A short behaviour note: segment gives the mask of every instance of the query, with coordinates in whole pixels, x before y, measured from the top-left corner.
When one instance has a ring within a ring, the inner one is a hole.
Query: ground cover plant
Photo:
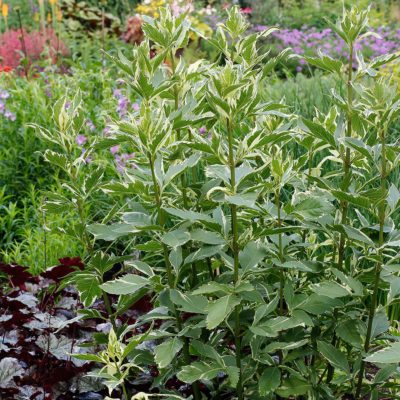
[[[400,197],[396,183],[390,176],[398,171],[398,145],[394,129],[400,108],[398,89],[377,73],[380,67],[396,60],[399,54],[381,56],[366,62],[355,44],[368,32],[368,12],[352,8],[332,28],[348,46],[348,62],[326,56],[304,58],[310,65],[327,71],[344,93],[332,91],[333,104],[324,113],[317,110],[313,118],[298,118],[282,101],[271,101],[262,89],[276,65],[289,57],[288,49],[274,58],[258,50],[257,41],[272,34],[275,28],[247,35],[248,25],[242,13],[235,6],[227,11],[227,18],[209,41],[219,52],[218,64],[203,61],[190,64],[176,54],[189,40],[190,26],[183,13],[176,18],[169,8],[160,10],[160,19],[146,18],[142,28],[146,39],[131,52],[110,57],[125,75],[125,86],[138,97],[138,106],[111,122],[106,136],[92,142],[84,153],[77,154],[72,145],[79,136],[84,122],[84,110],[79,92],[67,107],[67,99],[58,100],[54,108],[55,129],[35,126],[41,138],[57,147],[44,153],[44,159],[64,170],[64,195],[49,194],[46,212],[75,212],[80,219],[74,230],[67,232],[86,248],[85,268],[70,273],[63,283],[75,285],[90,317],[91,307],[101,297],[112,327],[105,350],[91,354],[75,354],[75,358],[98,364],[89,375],[101,378],[113,398],[217,398],[258,399],[291,398],[326,399],[397,398],[399,391],[399,337],[396,322],[387,318],[399,297],[397,215]],[[118,178],[104,179],[104,167],[96,155],[116,146],[135,154],[130,168],[122,169]],[[151,308],[132,323],[123,322],[124,313],[145,296],[151,297]],[[99,213],[90,200],[100,190],[109,196],[111,207]],[[153,377],[140,393],[132,384],[144,373]],[[294,157],[293,146],[303,150]]]

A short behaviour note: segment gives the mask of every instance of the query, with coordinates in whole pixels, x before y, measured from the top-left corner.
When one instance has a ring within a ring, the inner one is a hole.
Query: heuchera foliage
[[[56,34],[53,29],[48,28],[42,32],[34,31],[28,32],[30,31],[23,30],[23,37],[21,34],[21,30],[8,30],[0,35],[0,66],[8,66],[16,69],[20,64],[22,59],[28,58],[27,59],[28,64],[30,64],[42,58],[42,57],[50,59],[54,63],[60,55],[65,56],[69,55],[69,50],[61,39]]]
[[[259,52],[256,41],[273,33],[274,28],[247,36],[248,24],[237,8],[232,8],[209,42],[220,52],[218,62],[211,64],[204,60],[188,65],[175,54],[188,43],[190,26],[184,15],[175,18],[169,9],[163,9],[159,19],[145,18],[142,28],[146,38],[130,55],[121,54],[113,60],[126,75],[126,83],[140,100],[140,107],[112,125],[109,135],[91,146],[88,153],[120,145],[135,153],[135,168],[125,170],[118,181],[103,181],[102,165],[87,165],[70,150],[82,126],[79,93],[66,111],[64,99],[53,108],[58,130],[38,129],[42,137],[60,147],[61,151],[46,151],[45,158],[62,169],[67,177],[65,196],[48,195],[47,212],[75,209],[82,222],[73,233],[87,248],[86,268],[68,275],[67,282],[75,284],[87,308],[103,296],[113,328],[106,348],[97,354],[77,356],[99,364],[96,376],[104,379],[110,394],[136,398],[151,398],[160,393],[170,398],[192,395],[194,399],[253,399],[301,398],[314,399],[362,398],[366,393],[377,399],[398,394],[399,340],[385,312],[399,296],[398,257],[399,233],[394,216],[398,211],[400,193],[396,183],[390,183],[391,174],[399,168],[399,148],[390,126],[398,117],[400,106],[398,90],[379,77],[378,68],[396,59],[399,55],[387,55],[365,62],[355,43],[368,33],[367,11],[350,10],[332,28],[348,46],[348,62],[326,56],[304,58],[312,65],[333,74],[346,88],[345,93],[332,92],[335,104],[325,116],[317,110],[313,120],[299,119],[283,103],[270,102],[261,88],[276,64],[288,56],[288,49],[274,58]],[[140,297],[151,295],[154,309],[140,317],[135,324],[118,326],[116,320]],[[90,195],[99,189],[115,199],[115,206],[100,218],[90,207]],[[147,394],[130,393],[130,381],[142,371],[152,372],[156,363],[158,371]],[[116,243],[124,244],[123,256],[116,257],[108,250]],[[167,386],[174,378],[190,386]],[[293,159],[293,148],[302,149],[302,156]],[[118,296],[118,302],[110,301],[110,296]],[[359,66],[353,70],[354,58]]]

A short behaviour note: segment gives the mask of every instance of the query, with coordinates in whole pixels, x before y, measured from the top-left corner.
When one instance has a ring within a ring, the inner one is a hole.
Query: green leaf
[[[358,194],[345,192],[338,190],[331,190],[332,195],[336,197],[339,200],[348,202],[358,207],[369,209],[370,209],[371,204],[371,200],[368,198],[364,196]]]
[[[215,246],[205,246],[200,248],[196,251],[188,255],[183,263],[187,264],[191,263],[195,261],[201,260],[212,257],[218,253],[223,249],[223,245],[219,245]]]
[[[331,298],[326,296],[322,296],[314,293],[310,296],[302,303],[297,307],[303,310],[315,315],[319,315],[323,313],[331,311],[333,308],[342,306],[343,304],[339,299],[335,298]]]
[[[324,342],[319,340],[317,343],[318,350],[328,361],[331,365],[348,373],[350,373],[349,363],[348,363],[346,355],[329,343]]]
[[[75,284],[80,296],[80,298],[85,307],[90,307],[94,303],[96,299],[102,296],[102,291],[100,287],[100,279],[96,274],[87,272],[79,272],[78,274],[74,275],[72,279],[73,283]]]
[[[279,387],[281,378],[281,374],[279,368],[275,367],[269,367],[264,370],[259,380],[258,387],[259,393],[261,396],[265,396],[270,393],[275,391]]]
[[[236,388],[237,384],[239,380],[240,373],[240,369],[238,367],[234,366],[230,366],[226,367],[226,372],[228,376],[229,380],[229,383],[232,388]]]
[[[233,310],[236,305],[240,304],[240,300],[233,295],[227,295],[215,301],[209,303],[207,316],[206,320],[207,328],[210,330],[215,328],[223,322],[229,315]]]
[[[275,392],[280,396],[284,398],[289,398],[292,396],[300,396],[305,395],[313,388],[308,382],[302,379],[298,378],[294,376],[290,376],[289,378],[284,380],[279,388]]]
[[[190,236],[189,232],[178,229],[177,230],[171,231],[165,234],[161,237],[161,241],[171,247],[175,247],[183,245],[189,241],[191,236]]]
[[[170,290],[170,297],[172,302],[179,307],[180,310],[186,312],[200,314],[206,314],[207,312],[208,301],[206,297],[200,295],[186,294],[181,292],[177,290]]]
[[[185,220],[193,222],[197,221],[214,222],[214,220],[208,215],[193,211],[187,210],[182,210],[175,208],[167,207],[163,209],[168,213],[177,217],[183,220]]]
[[[329,214],[333,211],[333,207],[331,203],[326,198],[322,197],[316,198],[318,197],[307,197],[298,203],[294,205],[294,207],[291,213],[297,214],[306,219],[314,220],[316,218]]]
[[[191,240],[196,241],[198,241],[206,244],[215,245],[225,244],[226,242],[224,238],[220,235],[214,232],[201,229],[195,229],[197,230],[193,230],[190,234],[191,238]]]
[[[341,70],[343,66],[343,64],[340,60],[331,58],[331,57],[319,51],[319,57],[314,57],[304,56],[303,54],[303,58],[310,64],[324,70],[332,73],[336,73],[340,75]]]
[[[310,287],[316,294],[329,297],[330,298],[338,298],[347,296],[352,295],[351,291],[348,290],[348,289],[341,285],[335,282],[331,281],[326,281],[320,283],[311,285]]]
[[[305,132],[310,135],[316,138],[321,140],[325,143],[328,144],[333,147],[336,148],[336,144],[335,140],[334,135],[329,132],[321,125],[310,120],[306,119],[303,118],[302,121],[305,126]]]
[[[400,342],[395,342],[388,347],[384,349],[378,351],[372,354],[365,358],[365,361],[374,363],[391,364],[398,364],[400,361]]]
[[[112,281],[109,281],[101,285],[101,289],[110,294],[120,295],[133,294],[150,283],[148,279],[135,274],[128,274]]]
[[[211,363],[213,364],[208,364],[204,362],[195,362],[190,365],[184,366],[181,371],[177,375],[178,379],[182,381],[190,384],[196,381],[201,380],[210,380],[215,378],[223,369],[217,364]]]
[[[154,351],[155,356],[155,360],[159,368],[163,369],[170,365],[174,359],[176,355],[183,347],[183,342],[177,337],[169,339],[157,346]]]
[[[265,257],[267,253],[266,249],[261,246],[257,243],[253,241],[249,241],[244,248],[239,254],[239,261],[241,268],[245,271],[255,268]]]

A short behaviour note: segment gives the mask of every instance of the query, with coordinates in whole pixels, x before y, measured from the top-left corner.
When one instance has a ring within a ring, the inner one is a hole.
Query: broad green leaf
[[[214,222],[214,220],[208,215],[193,211],[187,210],[182,210],[175,208],[167,207],[163,209],[168,213],[177,217],[183,220],[191,221],[192,222],[199,221]]]
[[[200,248],[196,251],[188,255],[183,263],[188,264],[198,260],[202,260],[213,256],[220,252],[223,248],[221,244],[216,246],[205,246]]]
[[[267,253],[266,249],[261,246],[257,243],[253,241],[249,241],[244,248],[239,254],[239,261],[241,268],[245,271],[255,268],[260,263]]]
[[[215,301],[209,303],[207,316],[206,320],[207,328],[211,330],[215,328],[223,322],[229,315],[238,304],[240,304],[240,300],[233,295],[227,295]]]
[[[391,364],[398,364],[400,361],[400,342],[395,342],[389,346],[370,355],[365,358],[365,361],[374,363]]]
[[[298,378],[294,376],[290,376],[289,378],[284,380],[279,388],[274,391],[280,396],[284,398],[289,398],[292,396],[299,396],[306,395],[312,388],[311,384],[304,380]]]
[[[201,314],[206,314],[207,312],[208,301],[206,297],[200,295],[186,294],[181,292],[177,290],[170,290],[170,297],[172,302],[179,307],[180,310],[185,312]]]
[[[183,342],[177,337],[169,339],[157,346],[154,351],[155,356],[155,360],[159,368],[163,369],[170,365],[179,351],[183,348]]]
[[[323,313],[332,311],[333,308],[342,306],[344,304],[337,298],[332,298],[314,293],[308,297],[305,301],[297,307],[314,315],[318,315]]]
[[[171,247],[175,247],[184,245],[184,244],[190,240],[190,236],[189,232],[178,229],[169,232],[165,234],[161,237],[161,241]]]
[[[316,284],[310,286],[310,287],[316,294],[329,297],[330,298],[338,298],[347,296],[352,295],[351,291],[346,288],[343,286],[335,282],[331,281],[327,281]]]
[[[149,280],[141,276],[134,274],[128,274],[112,281],[109,281],[101,285],[101,289],[110,294],[121,295],[132,294],[149,284]]]
[[[259,393],[261,396],[265,396],[270,393],[275,391],[279,387],[281,378],[281,374],[279,368],[275,367],[270,367],[265,369],[259,379],[258,386]]]
[[[214,232],[201,229],[196,229],[191,232],[190,231],[191,240],[196,241],[198,241],[207,244],[214,245],[218,245],[225,244],[226,242],[224,238],[220,235]]]
[[[350,369],[348,361],[346,355],[339,350],[331,344],[323,341],[317,341],[318,350],[328,361],[331,365],[348,373],[350,373]]]
[[[219,365],[214,363],[208,364],[204,362],[195,362],[190,365],[184,366],[180,372],[178,372],[177,377],[182,381],[190,384],[196,381],[201,380],[209,380],[213,379],[217,376],[219,372],[224,371]]]

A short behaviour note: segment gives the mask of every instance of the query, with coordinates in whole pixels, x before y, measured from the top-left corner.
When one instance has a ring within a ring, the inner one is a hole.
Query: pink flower
[[[87,141],[88,140],[86,136],[81,134],[76,137],[76,142],[79,146],[83,146]]]
[[[119,152],[120,148],[120,146],[118,145],[114,145],[116,146],[112,146],[110,149],[111,154],[115,155],[115,154]]]
[[[242,8],[241,11],[240,9],[241,13],[246,14],[251,14],[253,10],[251,7],[244,7],[246,8]]]
[[[139,104],[135,102],[135,103],[132,104],[132,108],[134,111],[138,111],[140,109],[140,105]]]

